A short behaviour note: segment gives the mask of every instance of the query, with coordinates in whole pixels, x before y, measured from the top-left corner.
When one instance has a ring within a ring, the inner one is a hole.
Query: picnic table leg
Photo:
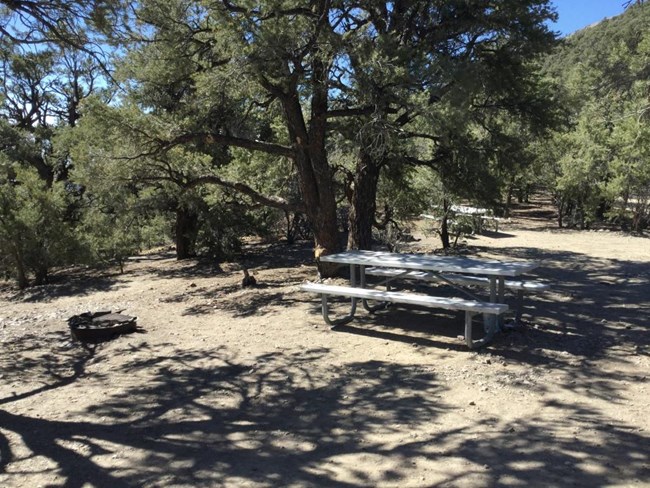
[[[485,336],[480,339],[474,340],[472,338],[472,319],[476,312],[466,311],[465,316],[465,340],[468,348],[473,349],[484,346],[491,341],[498,329],[498,323],[494,314],[483,314],[484,318],[483,320],[484,324]],[[492,316],[491,319],[487,316]]]
[[[329,313],[328,294],[321,294],[322,308],[322,314],[325,322],[332,327],[335,327],[350,322],[355,317],[357,302],[357,298],[353,297],[351,299],[351,309],[349,314],[344,317],[337,319],[329,319]],[[352,287],[356,287],[356,266],[352,263],[350,266],[350,283]],[[363,269],[361,271],[361,275],[362,285],[365,280],[365,273]]]
[[[518,290],[517,295],[516,303],[515,320],[515,324],[520,326],[522,314],[523,301],[523,297],[524,293],[523,290]]]
[[[323,318],[326,323],[332,327],[334,327],[345,324],[353,320],[356,310],[356,299],[352,299],[351,309],[350,313],[346,316],[338,319],[330,319],[329,314],[329,307],[327,299],[329,295],[323,294],[321,295],[322,305],[322,312]]]
[[[497,300],[498,298],[502,298],[503,290],[504,283],[502,278],[494,276],[489,276],[490,288],[490,303],[499,303]],[[491,330],[497,327],[500,327],[499,322],[500,320],[498,316],[493,314],[484,314],[484,326],[486,331]],[[497,281],[499,282],[497,287]]]
[[[498,301],[499,303],[503,303],[504,298],[505,284],[505,279],[503,276],[499,276],[498,279]]]
[[[387,308],[389,302],[380,302],[378,305],[372,306],[368,304],[368,300],[362,298],[362,304],[365,309],[370,313]],[[360,284],[361,288],[366,288],[366,283],[365,266],[361,265],[360,268]],[[387,282],[387,289],[389,292],[389,286]]]
[[[489,277],[490,283],[490,302],[493,303],[497,303],[497,277],[495,276],[491,276]]]

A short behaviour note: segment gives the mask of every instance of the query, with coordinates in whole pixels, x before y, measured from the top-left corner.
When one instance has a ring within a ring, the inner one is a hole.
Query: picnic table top
[[[538,267],[539,263],[531,261],[499,261],[465,257],[399,253],[395,253],[380,251],[358,250],[351,250],[331,255],[321,256],[320,260],[324,262],[368,266],[386,267],[441,272],[465,273],[492,276],[519,276]]]
[[[454,213],[461,214],[482,216],[490,213],[490,209],[484,208],[475,207],[464,205],[452,205],[447,209]],[[441,206],[434,206],[433,208],[441,209]]]
[[[486,214],[490,211],[485,208],[480,208],[468,206],[460,205],[452,205],[451,208],[452,211],[457,213],[471,215],[482,215]]]

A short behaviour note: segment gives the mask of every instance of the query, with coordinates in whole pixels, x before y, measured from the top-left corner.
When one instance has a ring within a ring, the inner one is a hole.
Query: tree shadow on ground
[[[163,267],[159,266],[146,267],[142,268],[147,272],[151,272],[162,278],[182,278],[213,277],[225,272],[223,268],[232,267],[234,272],[240,273],[242,269],[259,268],[267,270],[290,268],[306,264],[310,265],[314,264],[313,247],[313,242],[300,241],[290,245],[285,243],[255,243],[246,245],[238,256],[231,262],[220,262],[216,260],[202,257],[180,261],[169,258],[170,263],[175,265]]]
[[[285,243],[257,244],[247,246],[242,254],[241,259],[243,263],[250,267],[261,267],[268,269],[294,267],[305,264],[310,265],[314,264],[314,245],[313,241],[299,241],[290,245]],[[277,258],[281,255],[281,259]]]
[[[502,230],[498,231],[488,230],[483,229],[480,233],[482,236],[487,237],[493,239],[505,239],[512,238],[516,237],[516,235],[505,232]]]
[[[88,270],[83,270],[71,271],[67,270],[54,275],[50,279],[50,283],[43,285],[33,286],[16,292],[9,300],[13,301],[32,302],[49,302],[59,298],[68,297],[81,297],[90,295],[97,292],[116,290],[125,285],[120,283],[119,275],[101,271],[94,276],[88,276]]]
[[[641,376],[635,373],[603,371],[598,359],[607,358],[629,370],[635,371],[634,358],[650,352],[650,333],[647,312],[650,306],[650,263],[592,258],[579,253],[551,251],[526,248],[499,249],[501,254],[511,258],[541,260],[544,265],[535,271],[535,279],[541,279],[551,284],[551,292],[529,295],[524,301],[524,325],[496,336],[491,344],[480,351],[507,362],[542,367],[565,374],[571,379],[564,383],[539,386],[540,392],[557,386],[602,399],[616,398],[625,384],[639,381]],[[456,337],[464,333],[462,313],[451,317],[440,310],[419,310],[409,307],[396,315],[393,308],[373,315],[358,311],[355,320],[338,331],[414,344],[422,347],[466,351],[466,346]],[[401,283],[402,288],[431,293],[431,287],[419,283]],[[450,287],[436,286],[433,293],[443,296],[458,295],[457,291]],[[315,316],[320,314],[320,300],[314,300],[310,312]],[[485,298],[485,288],[473,288],[474,292]],[[477,248],[479,252],[494,254],[493,248]]]
[[[239,361],[222,349],[214,353],[178,351],[168,356],[126,359],[122,370],[113,373],[134,375],[143,370],[151,374],[150,381],[131,390],[113,394],[86,412],[87,420],[45,420],[0,410],[0,429],[18,435],[34,457],[43,456],[57,465],[52,471],[63,477],[65,486],[80,487],[87,483],[97,486],[188,484],[192,486],[213,486],[228,483],[257,482],[267,485],[351,486],[368,483],[374,475],[340,461],[347,456],[367,455],[390,458],[392,467],[380,470],[380,481],[398,481],[408,465],[409,448],[393,447],[371,439],[370,433],[397,436],[403,424],[418,425],[433,421],[444,407],[439,397],[443,390],[431,373],[377,361],[364,362],[318,371],[314,370],[314,362],[322,360],[328,351],[319,349],[292,354],[275,353],[261,355],[246,363]],[[102,467],[102,457],[116,454],[128,456],[125,462],[111,470]],[[337,481],[334,470],[342,470],[350,481]],[[11,471],[7,480],[18,480],[22,473]],[[2,459],[12,459],[11,453],[3,452]]]
[[[532,316],[566,330],[580,331],[605,329],[612,323],[628,325],[635,329],[647,330],[650,325],[647,320],[647,310],[650,305],[650,263],[624,260],[594,258],[578,253],[563,251],[548,251],[530,248],[500,248],[499,253],[508,257],[541,261],[541,266],[534,271],[535,278],[540,278],[551,285],[550,293],[529,296],[528,304],[536,304]],[[478,251],[495,252],[486,247]]]
[[[134,272],[138,274],[151,274],[161,279],[171,279],[178,278],[185,279],[189,281],[199,278],[210,278],[221,275],[225,272],[221,263],[209,258],[195,258],[178,261],[174,258],[165,258],[169,261],[167,266],[161,266],[159,262],[154,262],[152,266],[141,266]]]
[[[293,280],[289,281],[279,279],[265,279],[265,281],[254,286],[244,288],[239,284],[233,284],[191,288],[161,299],[162,302],[171,303],[190,303],[181,315],[208,315],[218,311],[225,311],[231,313],[233,317],[243,317],[255,314],[260,316],[274,311],[273,309],[290,307],[302,302],[295,297],[290,287],[299,285],[302,281]]]
[[[73,341],[69,333],[58,332],[46,334],[30,333],[13,339],[2,341],[3,353],[0,357],[0,376],[5,384],[17,384],[17,391],[13,391],[11,395],[0,399],[0,405],[21,400],[57,388],[72,384],[84,374],[87,363],[95,357],[96,349],[101,346],[97,343],[89,344]],[[42,383],[41,387],[31,390],[24,387],[32,382]]]
[[[464,332],[464,313],[460,312],[440,310],[433,310],[429,308],[413,306],[403,307],[398,304],[391,304],[388,308],[371,313],[366,312],[359,302],[355,318],[352,322],[334,327],[332,331],[343,334],[353,334],[388,341],[402,342],[417,347],[427,347],[458,351],[466,351],[467,347],[462,336]],[[334,298],[330,298],[330,318],[335,318],[339,315],[343,316],[349,312],[350,306],[349,301]],[[319,299],[310,309],[310,313],[316,316],[321,316],[321,307]],[[481,326],[476,318],[475,337],[481,337]]]
[[[137,351],[124,351],[122,366],[112,372],[112,380],[124,385],[124,378],[140,378],[140,383],[108,392],[104,400],[64,420],[37,418],[0,409],[0,466],[5,465],[4,480],[11,484],[29,473],[9,467],[13,457],[6,435],[16,436],[29,452],[20,459],[45,458],[53,465],[40,474],[60,477],[56,484],[72,487],[92,486],[237,485],[282,486],[397,486],[417,479],[417,486],[523,484],[557,486],[569,481],[581,486],[600,486],[648,478],[648,439],[582,405],[546,403],[548,411],[558,411],[555,424],[535,418],[521,420],[515,425],[504,424],[502,420],[468,412],[456,427],[441,429],[436,419],[452,412],[444,399],[445,388],[432,369],[373,360],[325,367],[332,351],[315,349],[294,353],[281,350],[242,360],[223,347],[214,351],[178,349],[168,353],[145,346]],[[588,432],[561,437],[558,433],[575,428],[576,422]],[[449,462],[454,462],[462,469],[448,469]],[[102,381],[89,376],[84,382]]]

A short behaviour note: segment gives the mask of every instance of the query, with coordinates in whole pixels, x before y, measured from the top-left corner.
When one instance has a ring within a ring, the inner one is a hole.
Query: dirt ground
[[[176,262],[170,254],[152,254],[131,259],[124,274],[77,271],[59,275],[53,284],[20,292],[5,285],[0,294],[0,486],[147,487],[230,486],[234,487],[489,486],[650,486],[650,239],[606,231],[557,230],[550,211],[522,204],[510,224],[467,241],[468,255],[541,260],[536,277],[552,284],[552,292],[527,298],[523,326],[497,336],[492,344],[478,352],[468,351],[462,339],[462,314],[394,308],[372,315],[361,312],[353,323],[330,331],[321,318],[318,298],[298,291],[301,282],[316,278],[309,244],[250,246],[241,260],[257,278],[257,287],[242,289],[239,263]],[[66,318],[81,312],[109,309],[137,316],[140,331],[102,343],[85,345],[71,340]],[[417,240],[403,250],[433,252],[439,240],[416,233]]]

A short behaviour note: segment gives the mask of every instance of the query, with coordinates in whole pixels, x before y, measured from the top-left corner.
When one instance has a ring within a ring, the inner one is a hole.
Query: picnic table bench
[[[537,267],[537,263],[526,261],[491,261],[472,258],[392,253],[376,251],[347,251],[342,253],[320,257],[321,261],[350,265],[350,286],[331,285],[320,283],[306,283],[300,286],[303,291],[321,294],[323,320],[333,327],[349,322],[354,318],[358,300],[362,301],[364,308],[370,312],[383,308],[389,303],[397,303],[465,312],[465,342],[470,349],[487,344],[500,329],[500,316],[510,308],[503,301],[505,287],[523,291],[527,288],[536,288],[531,282],[508,280],[504,278],[519,276]],[[469,298],[447,297],[390,290],[389,281],[400,278],[447,282]],[[348,315],[338,319],[330,319],[328,300],[332,295],[351,298],[351,309]],[[478,339],[472,339],[472,320],[476,314],[483,314],[485,337]],[[368,289],[365,275],[385,276],[387,290]],[[461,285],[475,285],[490,287],[490,300],[480,299]],[[371,306],[369,300],[379,302],[379,305]],[[357,267],[360,279],[357,285]]]
[[[329,318],[329,312],[328,297],[333,295],[347,297],[355,299],[362,299],[367,307],[367,300],[415,305],[431,308],[465,311],[465,340],[468,347],[472,349],[483,345],[490,341],[493,335],[497,332],[496,321],[486,326],[486,335],[482,338],[475,341],[472,337],[472,318],[479,313],[497,316],[508,310],[508,305],[456,298],[451,298],[400,292],[378,290],[355,287],[328,285],[317,283],[307,283],[300,286],[303,291],[318,293],[322,295],[322,312],[325,322],[333,326],[341,325],[350,321],[354,318],[355,310],[355,304],[349,315],[341,319],[333,320]]]
[[[490,287],[490,279],[485,276],[469,275],[450,273],[437,273],[424,271],[410,270],[405,270],[397,268],[390,268],[370,267],[365,269],[365,275],[380,276],[395,279],[416,280],[434,282],[439,282],[462,285],[471,285],[483,287]],[[517,292],[516,298],[515,317],[515,322],[519,323],[521,319],[524,293],[529,292],[541,292],[546,291],[550,288],[549,284],[537,281],[518,279],[520,280],[504,280],[503,285],[505,289],[509,289]],[[390,287],[390,280],[386,280],[385,284]]]

